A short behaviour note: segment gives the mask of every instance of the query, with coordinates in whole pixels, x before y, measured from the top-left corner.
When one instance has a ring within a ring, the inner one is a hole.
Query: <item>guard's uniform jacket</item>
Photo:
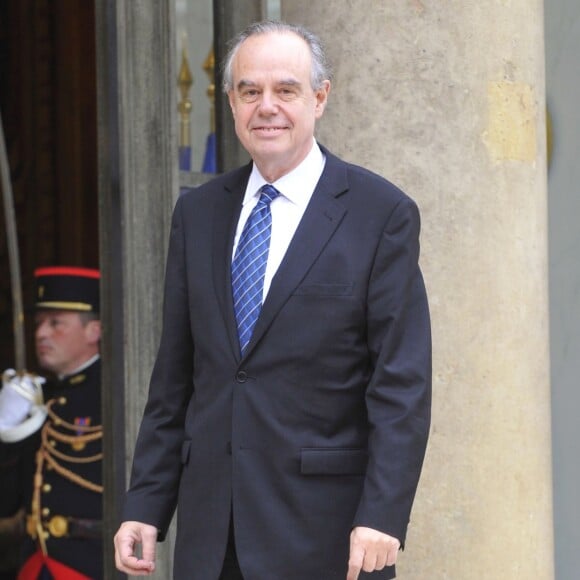
[[[42,553],[90,578],[99,579],[103,577],[102,553],[102,428],[100,398],[101,365],[98,360],[87,368],[60,381],[47,385],[45,389],[45,399],[49,414],[41,432],[41,443],[36,455],[36,470],[27,523],[28,540],[25,546],[25,563],[23,569]],[[30,577],[19,576],[25,580]]]

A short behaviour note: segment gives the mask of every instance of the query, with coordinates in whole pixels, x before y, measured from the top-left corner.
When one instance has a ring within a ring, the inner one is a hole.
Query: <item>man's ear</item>
[[[99,342],[101,338],[101,324],[100,320],[92,320],[87,323],[86,328],[86,335],[89,342],[95,343],[95,344]]]
[[[328,96],[331,88],[331,84],[329,80],[324,80],[320,88],[315,92],[316,106],[315,115],[318,120],[323,114],[328,100]]]

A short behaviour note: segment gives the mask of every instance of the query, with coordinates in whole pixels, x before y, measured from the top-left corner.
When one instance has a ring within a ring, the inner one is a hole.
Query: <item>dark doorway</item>
[[[99,267],[98,215],[95,25],[94,2],[89,0],[4,0],[0,4],[0,105],[10,165],[18,234],[25,310],[33,301],[33,270],[39,266],[57,264]],[[0,244],[0,285],[0,369],[13,365],[12,305],[4,219],[2,212]],[[27,365],[34,370],[34,355],[29,343]],[[27,341],[31,343],[32,325],[28,315],[26,321]]]

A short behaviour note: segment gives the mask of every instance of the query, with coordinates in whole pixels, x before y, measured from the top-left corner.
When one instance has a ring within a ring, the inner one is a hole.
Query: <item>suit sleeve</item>
[[[399,539],[403,545],[425,453],[430,423],[431,393],[431,339],[429,313],[425,288],[418,262],[420,221],[418,209],[410,199],[404,198],[394,209],[386,224],[378,247],[369,285],[368,300],[368,342],[374,369],[366,393],[366,402],[369,425],[369,458],[362,496],[354,521],[354,526],[364,526],[380,530]]]
[[[160,531],[160,540],[164,537],[176,507],[178,488],[181,471],[181,449],[184,436],[185,413],[193,391],[193,343],[189,318],[184,235],[180,199],[173,214],[165,278],[162,336],[150,383],[149,393],[135,449],[130,486],[126,498],[123,513],[123,520],[136,520],[156,526]]]

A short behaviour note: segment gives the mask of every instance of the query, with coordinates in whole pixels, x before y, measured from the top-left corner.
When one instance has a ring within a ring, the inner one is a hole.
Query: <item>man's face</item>
[[[248,38],[241,46],[232,64],[233,89],[228,93],[237,135],[265,178],[272,182],[294,169],[307,155],[311,149],[316,120],[322,116],[330,88],[330,81],[325,81],[321,89],[313,90],[311,86],[311,58],[310,51],[305,41],[293,33],[269,33]]]
[[[41,367],[58,375],[70,374],[98,352],[100,336],[100,322],[95,320],[84,323],[79,313],[61,310],[43,310],[36,313],[35,321],[36,323],[35,338],[37,359]]]

